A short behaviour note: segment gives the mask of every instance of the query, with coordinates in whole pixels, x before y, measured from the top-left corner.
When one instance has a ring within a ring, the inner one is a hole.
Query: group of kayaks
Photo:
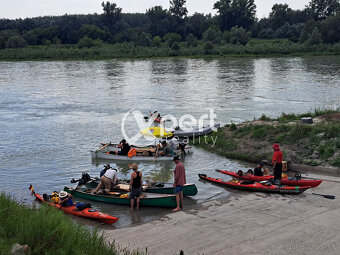
[[[256,176],[249,174],[244,175],[240,175],[236,173],[231,171],[221,170],[217,170],[217,172],[228,175],[233,177],[233,180],[225,181],[221,178],[217,178],[209,177],[203,173],[198,175],[200,179],[231,188],[236,189],[250,191],[261,192],[265,192],[285,194],[298,194],[302,193],[308,189],[314,187],[316,187],[321,184],[322,180],[310,180],[302,179],[298,177],[286,178],[282,178],[280,185],[274,184],[270,181],[275,177],[273,176]]]
[[[64,190],[65,191],[73,196],[95,201],[123,205],[130,205],[129,190],[129,184],[125,182],[118,183],[120,184],[107,193],[100,193],[94,194],[93,192],[99,183],[99,179],[90,177],[84,178],[83,177],[75,182],[74,178],[71,183],[79,182],[80,185],[74,188],[70,187],[65,187]],[[140,198],[140,206],[166,207],[175,208],[177,205],[175,196],[173,193],[173,188],[172,183],[155,182],[157,183],[149,183],[143,186],[143,192]],[[68,214],[99,221],[108,224],[112,224],[116,222],[118,218],[101,212],[90,207],[80,210],[78,208],[76,202],[71,206],[62,206],[49,200],[45,199],[43,195],[34,192],[33,187],[30,185],[30,189],[37,200],[61,210]],[[183,195],[188,196],[192,196],[196,195],[198,191],[195,184],[185,184],[183,187]]]

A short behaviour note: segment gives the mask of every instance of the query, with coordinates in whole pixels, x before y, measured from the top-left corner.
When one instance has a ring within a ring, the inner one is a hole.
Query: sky
[[[38,17],[39,16],[58,16],[66,14],[90,14],[97,13],[99,14],[103,12],[101,4],[103,0],[0,0],[0,19],[5,18],[9,19]],[[148,9],[154,6],[160,5],[167,9],[169,8],[169,0],[110,0],[111,3],[116,3],[118,7],[121,7],[123,13],[136,13],[134,12],[144,13]],[[257,7],[257,18],[268,17],[272,6],[277,3],[282,4],[287,3],[291,9],[303,9],[311,0],[254,0]],[[218,0],[187,0],[186,5],[190,16],[196,12],[208,14],[210,13],[215,14],[216,12],[213,8],[214,3]]]

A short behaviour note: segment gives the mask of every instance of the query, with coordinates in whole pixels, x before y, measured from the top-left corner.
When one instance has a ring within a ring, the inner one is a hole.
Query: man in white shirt
[[[93,192],[95,195],[103,186],[105,192],[109,192],[111,191],[111,187],[117,183],[118,181],[117,175],[117,171],[118,170],[110,168],[112,169],[108,169],[104,175],[99,179],[101,179],[100,182],[96,188]]]

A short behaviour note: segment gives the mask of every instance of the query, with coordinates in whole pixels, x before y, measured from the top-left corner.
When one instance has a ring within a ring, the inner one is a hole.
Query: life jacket
[[[130,157],[130,158],[136,155],[137,151],[135,148],[131,148],[128,153],[128,157]]]
[[[51,196],[51,201],[56,204],[59,203],[59,195],[57,191],[54,191]]]

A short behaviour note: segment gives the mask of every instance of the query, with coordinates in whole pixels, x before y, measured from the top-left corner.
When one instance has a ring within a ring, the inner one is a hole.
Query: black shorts
[[[132,199],[139,198],[141,195],[142,190],[141,187],[139,188],[132,188],[130,194],[130,198]]]

